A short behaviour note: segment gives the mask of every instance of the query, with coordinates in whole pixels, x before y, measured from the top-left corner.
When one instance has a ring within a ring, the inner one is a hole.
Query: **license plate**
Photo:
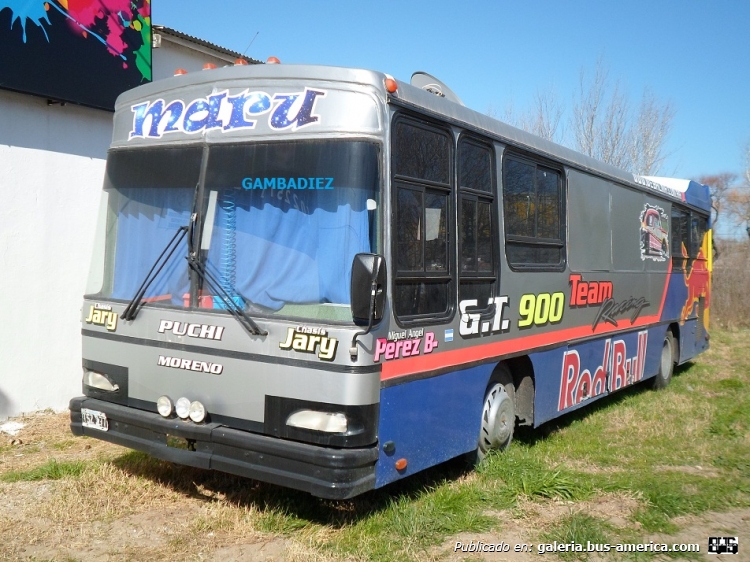
[[[81,410],[82,422],[82,426],[104,431],[108,431],[108,421],[105,413],[98,411],[82,408]]]

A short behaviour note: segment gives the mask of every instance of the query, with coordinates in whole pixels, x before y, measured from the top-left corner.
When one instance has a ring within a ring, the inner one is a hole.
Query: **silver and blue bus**
[[[712,256],[709,188],[693,181],[637,176],[604,164],[466,108],[444,85],[420,73],[409,84],[378,72],[345,68],[271,64],[241,65],[176,76],[123,93],[117,101],[89,280],[82,311],[83,396],[70,400],[72,433],[102,439],[180,464],[216,470],[306,491],[322,498],[344,499],[378,488],[455,457],[507,447],[518,425],[535,427],[643,380],[659,389],[669,383],[674,367],[708,348]]]

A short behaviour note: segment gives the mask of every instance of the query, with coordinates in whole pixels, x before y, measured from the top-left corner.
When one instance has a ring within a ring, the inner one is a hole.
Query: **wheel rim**
[[[485,399],[482,415],[482,421],[479,447],[482,453],[487,453],[490,449],[502,447],[511,439],[515,415],[512,400],[502,385],[498,383],[491,388]]]
[[[665,339],[662,351],[661,360],[661,372],[664,377],[668,377],[669,376],[672,363],[672,352],[670,343],[669,339]]]

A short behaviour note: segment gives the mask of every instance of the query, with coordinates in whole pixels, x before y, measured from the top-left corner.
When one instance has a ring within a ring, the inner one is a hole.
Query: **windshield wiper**
[[[139,306],[148,288],[162,270],[184,238],[188,231],[188,227],[184,226],[179,228],[173,237],[156,260],[134,296],[120,316],[124,320],[134,320],[137,314]]]
[[[226,308],[251,335],[257,335],[266,336],[268,332],[259,328],[255,322],[251,319],[217,280],[193,255],[187,257],[189,267],[202,279],[212,293],[220,298],[224,304]]]

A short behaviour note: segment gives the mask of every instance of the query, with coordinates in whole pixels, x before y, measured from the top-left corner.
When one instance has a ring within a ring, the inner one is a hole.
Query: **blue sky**
[[[745,0],[726,1],[662,0],[477,1],[414,0],[346,1],[339,0],[258,2],[250,0],[152,0],[153,21],[243,53],[256,33],[260,32],[246,54],[262,61],[273,55],[283,62],[358,67],[382,71],[408,82],[413,71],[424,70],[440,78],[459,95],[467,106],[484,113],[491,107],[501,112],[511,103],[517,111],[525,108],[537,90],[555,89],[560,102],[571,108],[581,68],[592,71],[601,56],[609,68],[611,78],[618,79],[636,104],[647,86],[661,100],[673,102],[676,113],[666,151],[671,154],[661,173],[690,179],[707,174],[742,171],[741,147],[750,140],[750,3]]]

